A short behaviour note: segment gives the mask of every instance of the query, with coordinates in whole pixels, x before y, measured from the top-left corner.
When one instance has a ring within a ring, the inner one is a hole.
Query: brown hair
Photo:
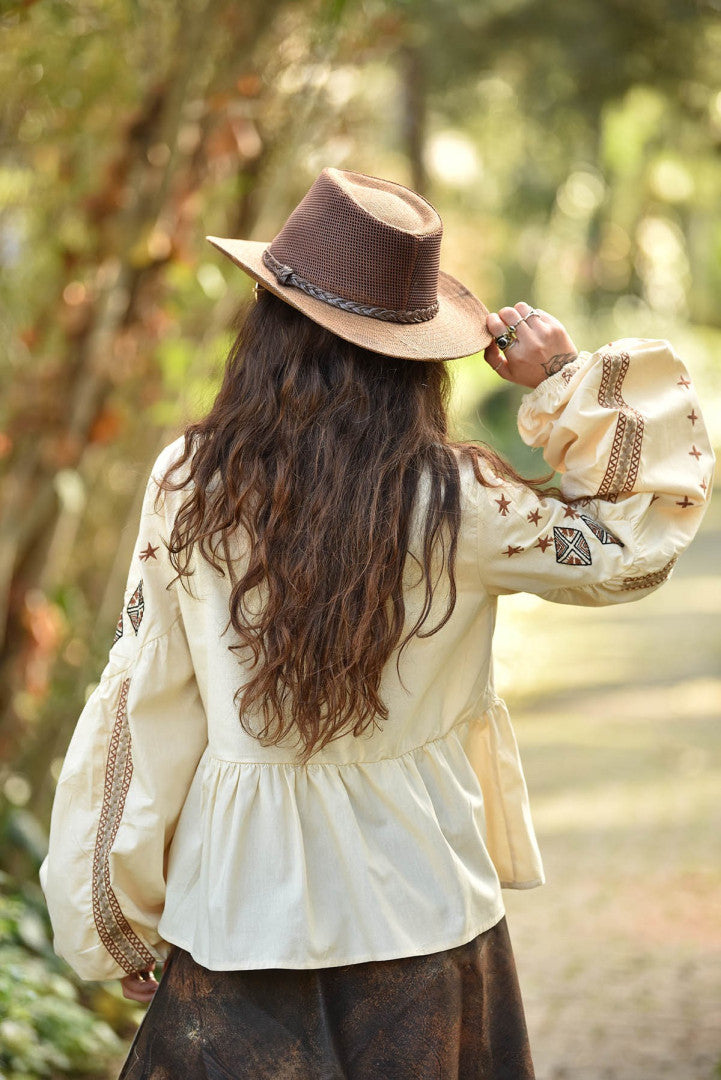
[[[183,455],[168,471],[160,487],[174,491],[189,484],[189,493],[176,516],[168,543],[169,557],[178,577],[189,577],[193,545],[220,574],[231,571],[230,623],[240,641],[229,649],[252,655],[252,678],[235,693],[241,726],[265,745],[277,744],[294,729],[300,736],[303,760],[348,729],[355,735],[387,718],[388,710],[378,693],[382,671],[399,642],[405,621],[403,578],[415,497],[421,473],[428,467],[430,487],[422,539],[422,568],[426,591],[420,615],[399,646],[397,661],[413,635],[432,636],[449,620],[457,600],[454,569],[461,510],[460,475],[455,450],[471,460],[478,482],[485,483],[479,464],[482,460],[497,474],[519,480],[517,472],[488,446],[450,441],[446,427],[451,381],[445,362],[388,358],[343,340],[263,289],[246,310],[227,360],[222,385],[208,416],[186,428]],[[434,628],[420,631],[429,615],[434,590],[433,563],[437,550],[450,578],[447,610]],[[227,537],[243,529],[249,541],[240,578],[227,560]],[[266,593],[262,611],[251,613],[249,599],[261,585]],[[252,731],[247,722],[253,708],[263,714],[263,728]],[[189,462],[184,479],[172,483],[169,476]]]

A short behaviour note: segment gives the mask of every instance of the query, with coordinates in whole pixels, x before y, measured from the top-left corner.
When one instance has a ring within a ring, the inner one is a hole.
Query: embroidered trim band
[[[130,678],[122,681],[106,764],[104,793],[95,845],[92,872],[92,889],[93,915],[98,933],[105,947],[118,964],[128,973],[154,967],[157,961],[130,926],[121,909],[111,885],[109,863],[109,858],[122,816],[133,770],[129,727],[127,720],[127,702]]]
[[[292,268],[281,263],[266,249],[262,255],[263,262],[275,275],[280,284],[292,286],[321,301],[342,310],[388,322],[410,324],[430,321],[438,313],[439,305],[437,301],[426,307],[405,311],[401,311],[363,304],[340,296],[317,286],[294,272]]]
[[[662,584],[669,576],[677,560],[678,556],[674,556],[666,565],[659,570],[636,578],[623,578],[623,585],[625,589],[632,590],[643,589]]]
[[[627,405],[622,396],[621,388],[630,363],[629,354],[603,356],[603,373],[598,395],[598,404],[605,408],[620,410],[607,468],[597,496],[614,502],[622,492],[633,490],[638,474],[644,428],[644,419],[641,413]]]

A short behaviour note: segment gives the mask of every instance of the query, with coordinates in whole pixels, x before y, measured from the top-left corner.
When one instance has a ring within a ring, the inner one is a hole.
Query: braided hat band
[[[279,284],[295,287],[313,297],[342,310],[383,321],[405,324],[410,324],[429,321],[438,313],[439,305],[438,300],[425,307],[412,310],[401,311],[364,304],[339,296],[312,283],[296,273],[289,267],[280,263],[267,248],[263,253],[263,262],[274,274]]]

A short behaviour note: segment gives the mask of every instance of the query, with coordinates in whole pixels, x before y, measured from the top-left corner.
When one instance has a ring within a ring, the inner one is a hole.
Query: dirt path
[[[721,496],[716,499],[701,535],[663,588],[639,603],[601,609],[583,609],[547,604],[530,597],[507,598],[498,624],[498,684],[510,704],[524,762],[549,883],[528,893],[505,893],[539,1080],[710,1080],[721,1076],[721,652]]]

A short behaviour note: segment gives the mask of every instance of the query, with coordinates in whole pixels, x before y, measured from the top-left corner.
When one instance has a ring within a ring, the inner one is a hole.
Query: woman
[[[442,226],[436,211],[415,192],[378,178],[326,168],[271,244],[208,238],[256,280],[257,287],[210,414],[160,453],[149,479],[123,605],[108,663],[79,720],[58,784],[42,881],[55,931],[55,947],[84,979],[122,978],[125,996],[151,1002],[121,1077],[444,1078],[522,1080],[534,1076],[500,888],[542,885],[543,873],[514,735],[493,683],[491,644],[498,595],[524,589],[559,603],[608,604],[640,599],[662,584],[698,527],[709,494],[713,459],[690,376],[667,342],[630,339],[580,354],[558,320],[521,302],[492,315],[458,282],[438,270]],[[500,377],[529,388],[519,412],[520,436],[562,474],[560,493],[543,493],[485,447],[450,441],[446,422],[449,382],[445,360],[480,351]],[[166,960],[160,985],[152,971]]]

